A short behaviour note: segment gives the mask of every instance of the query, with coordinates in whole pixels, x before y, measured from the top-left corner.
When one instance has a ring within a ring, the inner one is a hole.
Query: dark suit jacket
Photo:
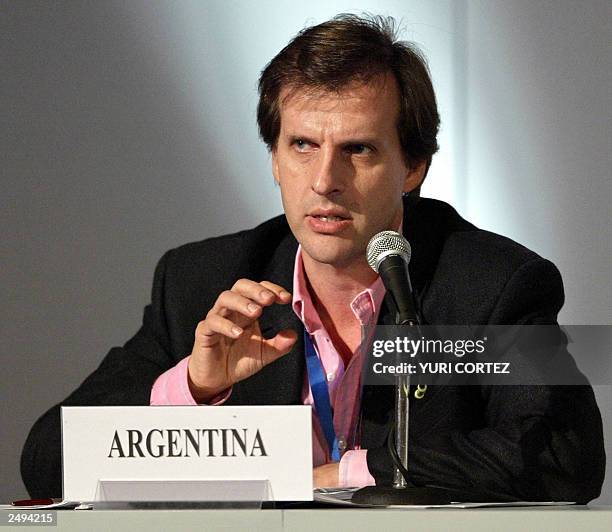
[[[605,463],[601,419],[590,385],[580,386],[453,386],[431,387],[423,400],[415,401],[411,408],[409,472],[414,483],[471,489],[504,497],[528,500],[565,500],[585,502],[600,495]],[[151,304],[146,307],[142,327],[123,347],[112,348],[96,371],[61,405],[146,405],[155,379],[191,352],[194,331],[222,291],[231,287],[237,279],[270,280],[291,290],[294,261],[297,243],[282,215],[251,230],[194,243],[166,252],[155,272]],[[436,200],[411,200],[405,207],[404,232],[412,246],[411,279],[424,322],[432,324],[553,324],[563,303],[563,289],[560,274],[553,264],[511,240],[478,229],[461,218],[450,206]],[[23,480],[32,496],[59,496],[61,492],[61,452],[59,408],[57,404],[36,422],[25,445],[21,463]],[[248,379],[235,385],[228,404],[299,404],[304,370],[303,344],[299,341],[291,352]],[[392,465],[385,446],[393,411],[393,391],[391,387],[369,386],[364,389],[362,413],[362,447],[368,449],[368,466],[378,485],[392,482]],[[303,329],[289,305],[267,307],[260,320],[261,331],[270,338],[283,328],[293,327],[301,338]]]

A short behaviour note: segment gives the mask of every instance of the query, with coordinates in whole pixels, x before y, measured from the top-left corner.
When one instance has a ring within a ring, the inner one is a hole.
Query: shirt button
[[[335,372],[328,372],[326,376],[328,382],[332,382],[335,378],[336,375]]]
[[[345,451],[347,447],[347,443],[345,438],[342,436],[341,435],[338,439],[338,448],[341,452]]]

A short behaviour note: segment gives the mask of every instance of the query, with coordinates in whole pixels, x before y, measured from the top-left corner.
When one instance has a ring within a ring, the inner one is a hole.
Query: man
[[[62,405],[201,404],[315,404],[303,353],[312,351],[327,381],[338,448],[330,448],[317,407],[313,415],[314,481],[317,486],[390,484],[393,467],[385,445],[393,417],[393,392],[385,387],[361,386],[361,329],[389,318],[382,283],[364,260],[368,239],[383,229],[401,230],[412,244],[411,278],[423,322],[434,324],[552,324],[563,302],[562,281],[554,265],[512,241],[477,229],[442,202],[418,199],[418,191],[437,147],[438,113],[426,64],[411,46],[396,42],[385,20],[342,16],[303,31],[268,64],[260,79],[259,128],[272,154],[272,172],[281,192],[285,214],[248,231],[187,245],[167,253],[157,266],[151,304],[146,308],[142,329],[122,348],[113,348],[96,371]],[[465,387],[431,388],[411,409],[410,480],[415,483],[477,490],[506,498],[587,501],[598,496],[603,479],[604,459],[601,419],[590,387],[501,386]],[[35,424],[21,457],[23,479],[32,495],[60,495],[59,409],[57,405]]]

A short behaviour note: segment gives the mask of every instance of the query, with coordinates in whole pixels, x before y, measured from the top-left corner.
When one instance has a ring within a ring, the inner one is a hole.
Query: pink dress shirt
[[[293,284],[293,309],[310,335],[328,380],[328,389],[333,412],[334,427],[342,454],[339,466],[339,487],[359,487],[376,484],[369,472],[366,459],[367,450],[360,448],[358,429],[359,424],[362,356],[361,349],[354,353],[346,367],[341,357],[335,348],[313,304],[308,288],[302,260],[301,245],[296,254]],[[150,398],[150,405],[197,405],[188,387],[188,356],[159,377],[153,385]],[[351,309],[362,327],[376,322],[385,291],[382,280],[378,278],[373,284],[355,297],[351,303]],[[328,446],[316,412],[307,376],[305,371],[302,393],[302,404],[313,406],[313,467],[330,462]],[[211,401],[210,405],[222,404],[230,396],[231,390]]]

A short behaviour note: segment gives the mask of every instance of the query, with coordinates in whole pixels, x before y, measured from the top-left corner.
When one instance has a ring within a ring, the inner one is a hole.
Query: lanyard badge
[[[327,382],[321,362],[314,347],[310,334],[304,331],[304,341],[308,378],[314,401],[315,406],[328,446],[331,458],[335,462],[340,461],[340,454],[338,440],[334,429],[333,418]]]

